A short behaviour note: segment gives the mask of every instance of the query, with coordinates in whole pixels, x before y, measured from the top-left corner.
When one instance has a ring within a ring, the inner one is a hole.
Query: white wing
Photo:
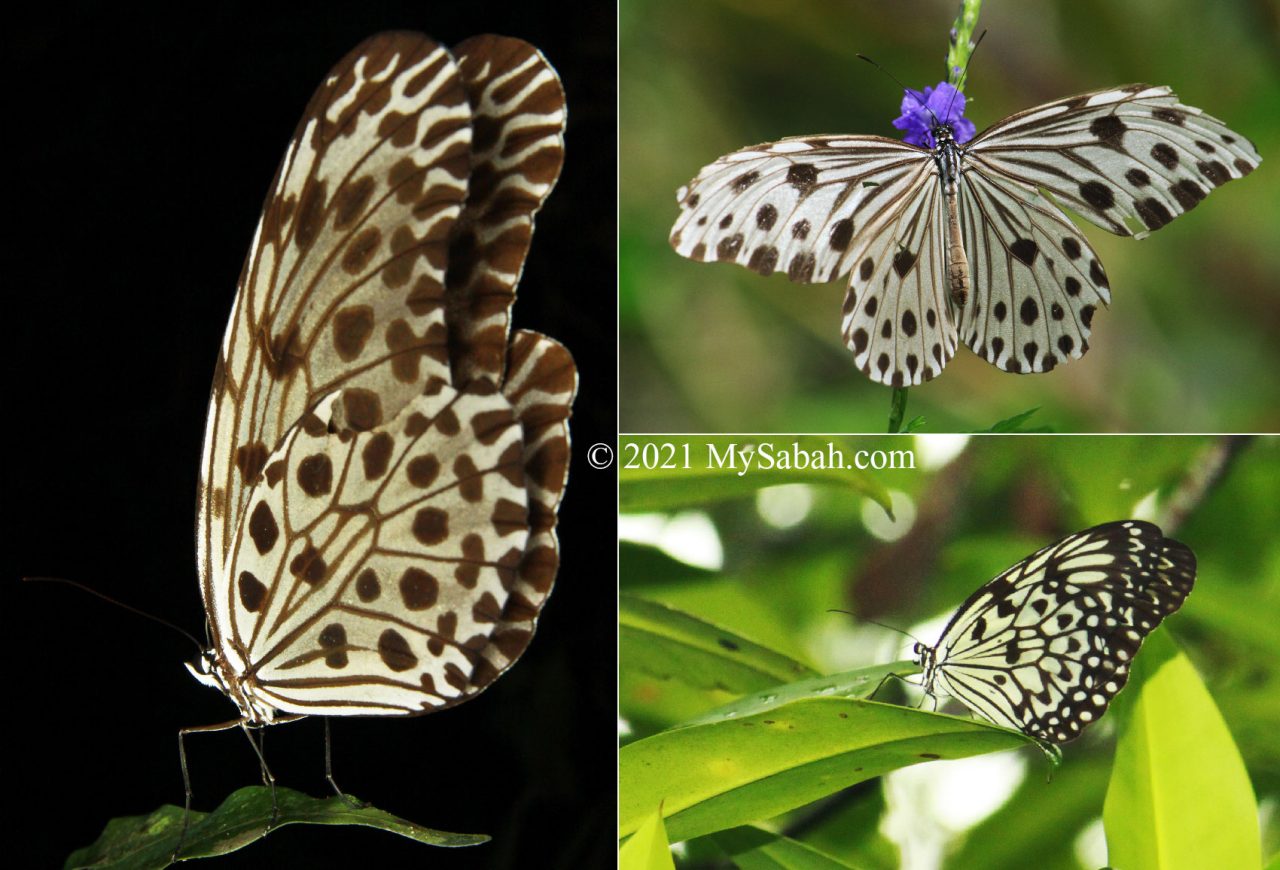
[[[1131,520],[1104,524],[1067,537],[1034,553],[976,591],[957,611],[936,646],[935,685],[990,720],[1054,743],[1076,738],[1089,723],[1099,718],[1126,682],[1130,663],[1147,634],[1180,607],[1194,585],[1196,558],[1184,544],[1165,538],[1159,528],[1149,523]]]
[[[992,126],[965,146],[967,164],[985,175],[1010,177],[1046,189],[1086,219],[1114,233],[1141,237],[1194,207],[1214,188],[1250,173],[1262,161],[1253,143],[1199,109],[1181,104],[1169,87],[1135,84],[1078,95],[1020,112]]]
[[[533,332],[508,336],[510,311],[537,210],[560,171],[564,98],[554,71],[531,45],[503,37],[475,37],[458,48],[459,61],[420,34],[390,33],[372,37],[341,61],[312,100],[278,175],[244,273],[211,399],[198,530],[205,602],[219,659],[217,680],[253,721],[270,722],[275,712],[371,715],[422,714],[465,700],[491,684],[527,647],[558,568],[556,518],[569,463],[567,422],[577,383],[573,360],[560,344]]]
[[[938,374],[956,351],[956,331],[943,296],[943,208],[930,151],[905,143],[874,136],[811,136],[786,139],[735,152],[704,168],[677,196],[682,208],[670,239],[678,253],[700,261],[731,260],[766,275],[781,269],[796,283],[826,282],[850,273],[842,332],[859,368],[877,381],[894,385],[917,384]]]

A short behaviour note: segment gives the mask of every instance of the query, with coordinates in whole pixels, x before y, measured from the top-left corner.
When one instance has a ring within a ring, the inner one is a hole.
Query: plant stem
[[[888,427],[889,434],[897,434],[902,431],[902,423],[905,413],[908,391],[906,387],[893,388]]]
[[[960,12],[950,32],[950,43],[947,56],[948,81],[963,92],[964,84],[964,72],[974,46],[972,37],[976,27],[982,0],[962,0]]]
[[[1157,521],[1165,534],[1172,535],[1207,496],[1224,478],[1237,457],[1252,439],[1252,435],[1230,435],[1220,437],[1211,443],[1193,462],[1185,475],[1159,511]]]

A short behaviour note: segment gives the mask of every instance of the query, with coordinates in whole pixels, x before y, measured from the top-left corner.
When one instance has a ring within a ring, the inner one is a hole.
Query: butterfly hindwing
[[[979,172],[971,171],[962,176],[960,202],[962,235],[970,260],[971,284],[984,290],[957,311],[961,338],[975,353],[1003,370],[1018,373],[1050,371],[1057,365],[1082,356],[1087,349],[1093,314],[1111,301],[1107,279],[1087,239],[1059,208],[1033,188],[1007,178],[996,184]]]
[[[957,331],[939,275],[946,269],[945,202],[933,171],[920,171],[909,177],[915,188],[903,191],[874,212],[852,245],[852,272],[844,301],[842,333],[847,347],[853,352],[856,365],[874,381],[898,387],[918,384],[941,373],[957,348]]]
[[[501,616],[526,548],[529,533],[522,430],[507,399],[484,383],[460,393],[435,379],[393,419],[353,429],[344,411],[342,392],[329,395],[291,429],[252,493],[234,560],[231,610],[233,634],[244,644],[250,666],[245,676],[257,696],[284,712],[389,715],[432,711],[476,693],[472,675],[489,671],[479,656]]]
[[[1195,557],[1185,545],[1164,537],[1159,528],[1147,522],[1131,520],[1109,523],[1068,536],[1028,557],[976,591],[957,611],[934,648],[932,666],[925,678],[932,688],[955,696],[971,709],[998,724],[1021,730],[1037,739],[1058,743],[1076,738],[1088,724],[1100,717],[1126,682],[1130,665],[1145,636],[1182,605],[1195,580]]]

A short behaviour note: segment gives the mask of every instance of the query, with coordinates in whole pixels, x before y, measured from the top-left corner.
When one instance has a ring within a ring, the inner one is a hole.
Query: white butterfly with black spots
[[[1045,372],[1086,352],[1094,312],[1111,301],[1108,279],[1089,241],[1045,191],[1089,221],[1115,234],[1142,237],[1196,206],[1214,188],[1251,172],[1261,161],[1255,146],[1213,117],[1180,102],[1168,87],[1133,84],[1067,98],[1011,115],[968,142],[957,141],[950,117],[933,117],[930,148],[877,136],[801,136],[755,146],[719,158],[676,194],[681,208],[669,240],[679,254],[700,261],[733,261],[766,275],[780,270],[799,283],[827,282],[849,274],[841,331],[858,367],[874,381],[897,387],[918,384],[940,375],[961,341],[994,366],[1013,373]]]
[[[1127,680],[1131,663],[1146,636],[1183,603],[1195,583],[1196,559],[1189,547],[1165,537],[1158,526],[1134,519],[1103,524],[1068,536],[1032,554],[975,591],[954,614],[934,646],[914,645],[926,693],[950,695],[993,723],[1022,731],[1042,743],[1057,744],[1076,739],[1089,724],[1100,718]]]
[[[365,40],[335,67],[310,101],[273,183],[244,270],[215,371],[201,465],[197,526],[198,563],[212,646],[189,670],[236,703],[243,727],[260,727],[310,714],[408,716],[434,712],[476,696],[512,664],[528,645],[559,565],[555,522],[569,464],[568,420],[578,378],[566,348],[538,332],[509,331],[510,312],[537,211],[557,179],[563,158],[564,96],[556,72],[533,46],[507,37],[478,36],[448,50],[421,34],[391,32]]]

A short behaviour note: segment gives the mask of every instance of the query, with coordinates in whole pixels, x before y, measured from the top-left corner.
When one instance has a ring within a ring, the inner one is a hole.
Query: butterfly
[[[697,261],[734,261],[766,276],[779,270],[798,283],[827,282],[848,274],[841,333],[859,368],[874,381],[897,387],[918,384],[940,375],[961,341],[994,366],[1013,373],[1046,372],[1087,352],[1092,317],[1111,301],[1108,277],[1088,240],[1059,207],[1059,203],[1113,234],[1142,237],[1194,207],[1214,188],[1251,172],[1262,160],[1253,144],[1198,108],[1182,105],[1168,87],[1134,84],[1074,96],[1013,114],[972,139],[973,125],[963,117],[964,96],[943,82],[935,89],[908,91],[903,103],[907,142],[876,136],[805,135],[746,148],[719,158],[676,194],[681,210],[669,239],[677,253]]]
[[[528,645],[558,569],[556,518],[569,467],[569,418],[578,378],[569,351],[545,334],[510,329],[510,312],[538,210],[557,179],[563,159],[564,94],[555,71],[536,49],[520,40],[488,35],[469,39],[449,50],[421,34],[388,31],[365,40],[334,67],[307,106],[270,189],[242,275],[213,377],[200,471],[196,532],[200,583],[211,643],[189,669],[196,679],[223,692],[238,708],[239,718],[220,727],[256,728],[308,716],[411,716],[435,712],[475,697],[516,661]]]
[[[1022,731],[1042,743],[1057,744],[1076,739],[1089,724],[1100,718],[1127,680],[1130,666],[1145,637],[1180,607],[1194,586],[1196,558],[1186,545],[1165,537],[1159,527],[1147,522],[1128,520],[1102,524],[1068,536],[1035,552],[975,591],[955,612],[935,645],[914,644],[925,693],[953,695],[972,711],[999,725]]]

